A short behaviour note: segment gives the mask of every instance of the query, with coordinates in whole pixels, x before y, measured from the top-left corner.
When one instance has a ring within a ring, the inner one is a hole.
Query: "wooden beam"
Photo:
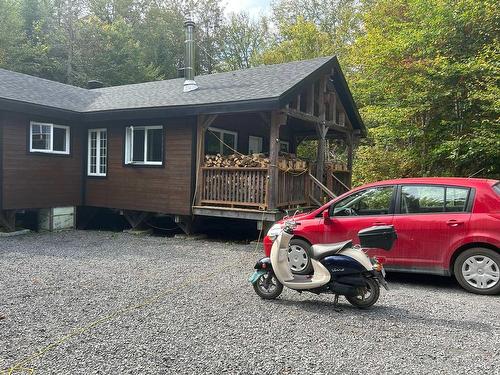
[[[279,130],[280,126],[286,124],[287,115],[280,111],[273,111],[271,115],[270,138],[270,146],[269,144],[270,156],[269,176],[268,183],[268,193],[267,200],[269,209],[273,210],[277,209],[278,183],[279,172],[278,167],[278,160],[280,143],[279,136]]]
[[[295,118],[314,124],[318,123],[322,123],[331,129],[344,133],[348,132],[349,130],[336,124],[332,121],[322,121],[319,117],[299,111],[293,109],[289,109],[284,111],[285,114],[290,117]]]
[[[326,105],[325,107],[325,102],[326,84],[327,76],[324,76],[320,81],[319,91],[318,102],[318,106],[319,110],[318,112],[319,118],[323,121],[327,120],[326,119],[326,115],[325,111]]]
[[[334,91],[332,94],[331,114],[331,119],[333,123],[337,125],[336,114],[337,116],[337,95]]]
[[[301,99],[301,95],[300,92],[297,96],[297,102],[296,109],[300,111]]]
[[[311,115],[313,115],[314,109],[314,82],[307,90],[306,112]]]

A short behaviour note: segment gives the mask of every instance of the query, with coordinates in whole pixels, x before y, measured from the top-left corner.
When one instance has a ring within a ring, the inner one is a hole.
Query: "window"
[[[234,153],[237,148],[237,133],[231,131],[215,128],[208,128],[205,134],[205,153],[209,155],[214,154],[229,155]]]
[[[493,186],[493,190],[500,196],[500,183],[498,183]]]
[[[290,153],[289,152],[290,146],[288,141],[281,141],[280,139],[280,152]]]
[[[63,154],[69,154],[70,148],[69,146],[70,142],[70,130],[68,126],[58,125],[49,123],[31,122],[30,125],[30,152],[39,152]]]
[[[163,161],[163,126],[131,126],[126,128],[125,157],[125,163],[128,164],[155,165],[161,165]]]
[[[401,213],[426,213],[443,212],[444,210],[445,188],[441,186],[403,186],[401,193]]]
[[[469,189],[452,187],[447,187],[445,193],[446,200],[445,201],[445,212],[465,212],[466,210],[467,202],[469,193]]]
[[[107,172],[107,129],[90,129],[88,132],[88,167],[87,171],[89,176],[106,176]]]
[[[262,153],[263,147],[263,137],[249,136],[249,154]]]
[[[383,187],[379,187],[371,188],[357,192],[336,203],[333,209],[333,216],[347,216],[370,215],[385,215],[389,214],[394,191],[394,186],[385,186]]]
[[[424,185],[420,186],[403,186],[401,196],[401,213],[429,213],[452,212],[465,212],[467,208],[467,203],[469,192],[467,188]]]

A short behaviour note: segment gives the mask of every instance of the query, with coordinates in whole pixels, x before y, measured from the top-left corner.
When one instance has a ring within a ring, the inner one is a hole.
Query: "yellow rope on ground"
[[[23,359],[6,369],[0,370],[0,375],[13,375],[26,372],[32,375],[35,371],[35,369],[27,366],[30,362],[45,355],[49,351],[59,346],[70,339],[84,333],[101,324],[119,316],[140,308],[141,308],[151,305],[167,295],[174,292],[179,289],[201,281],[205,281],[216,274],[218,272],[213,272],[206,275],[204,278],[196,280],[188,280],[177,286],[168,288],[153,296],[145,299],[141,302],[116,311],[92,322],[82,327],[76,328],[72,330],[67,334],[63,336],[59,339],[49,344]]]

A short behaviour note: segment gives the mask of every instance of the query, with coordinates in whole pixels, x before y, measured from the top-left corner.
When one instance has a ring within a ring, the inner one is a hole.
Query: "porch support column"
[[[316,178],[322,183],[324,183],[323,175],[324,171],[325,154],[326,144],[326,135],[328,131],[328,127],[323,123],[316,123],[316,131],[318,139],[317,159],[316,172]]]
[[[196,137],[197,143],[196,171],[196,183],[194,195],[193,200],[193,204],[200,202],[203,182],[203,176],[201,168],[203,164],[204,157],[205,152],[204,148],[205,142],[205,134],[207,129],[213,122],[217,117],[217,115],[198,115],[197,124],[197,133]]]
[[[268,210],[277,210],[278,181],[279,175],[278,164],[278,160],[280,144],[279,135],[279,129],[281,125],[285,125],[288,117],[283,112],[277,111],[273,111],[271,115],[270,134],[270,144],[269,148],[270,154],[269,179],[268,184]]]
[[[347,150],[347,168],[349,172],[349,179],[347,184],[350,189],[352,185],[352,175],[353,155],[353,148],[354,150],[353,143],[353,134],[349,132],[349,133],[346,134]]]

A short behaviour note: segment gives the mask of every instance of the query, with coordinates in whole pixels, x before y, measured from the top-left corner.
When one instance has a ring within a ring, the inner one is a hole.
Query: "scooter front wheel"
[[[345,296],[348,302],[357,307],[362,309],[366,309],[372,306],[378,301],[380,293],[380,287],[378,283],[375,279],[368,278],[365,279],[366,283],[366,287],[359,288],[359,294],[355,296]]]
[[[260,276],[253,285],[255,291],[257,295],[264,299],[274,299],[278,297],[282,292],[283,288],[283,284],[277,279],[274,273],[269,272]]]

